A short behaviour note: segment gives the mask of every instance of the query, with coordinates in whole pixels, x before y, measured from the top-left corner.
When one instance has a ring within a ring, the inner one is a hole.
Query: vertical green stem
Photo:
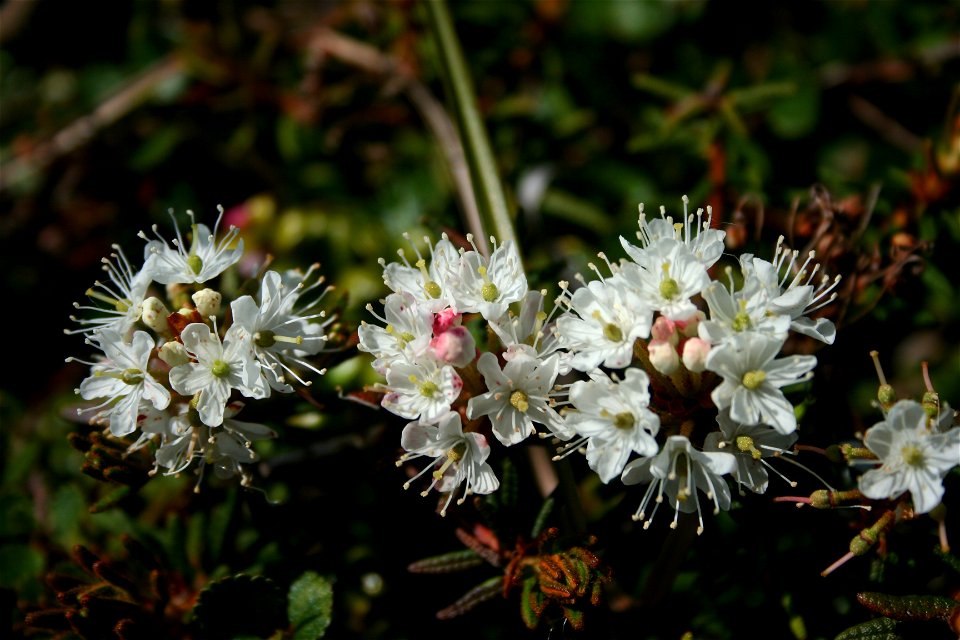
[[[436,43],[442,73],[447,83],[474,184],[478,207],[483,217],[501,241],[516,240],[513,227],[486,130],[478,110],[472,81],[445,0],[426,0],[423,4],[426,10],[429,26]],[[486,238],[477,238],[485,242]]]

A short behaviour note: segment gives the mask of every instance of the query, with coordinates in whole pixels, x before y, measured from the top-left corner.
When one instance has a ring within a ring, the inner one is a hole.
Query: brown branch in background
[[[395,59],[366,44],[345,36],[326,27],[320,27],[315,30],[309,40],[307,48],[313,55],[326,54],[343,62],[398,83],[400,88],[409,98],[440,145],[449,166],[455,189],[463,211],[467,226],[472,232],[480,250],[485,251],[487,240],[482,226],[471,179],[459,135],[446,111],[425,86],[415,78]]]
[[[19,33],[20,29],[27,21],[32,11],[39,2],[36,0],[12,0],[4,4],[0,10],[0,44],[5,44]]]
[[[178,57],[172,55],[162,59],[146,70],[131,79],[90,113],[75,120],[46,141],[39,144],[28,152],[7,162],[0,173],[0,192],[8,189],[46,167],[59,157],[69,154],[88,143],[99,131],[119,120],[147,100],[157,86],[172,77],[183,72],[185,63]]]
[[[876,106],[862,97],[852,94],[849,99],[852,112],[864,123],[879,133],[887,142],[909,154],[915,154],[921,151],[923,144],[920,138],[908,130],[895,120],[887,115]]]

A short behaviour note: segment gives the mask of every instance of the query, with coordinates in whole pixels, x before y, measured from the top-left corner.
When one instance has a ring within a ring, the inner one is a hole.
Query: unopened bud
[[[659,340],[652,340],[648,345],[649,358],[652,365],[658,372],[668,375],[674,372],[679,367],[680,361],[679,355],[673,345],[668,342]]]
[[[661,315],[655,321],[651,329],[651,335],[652,341],[665,342],[669,342],[671,346],[676,347],[679,341],[679,337],[676,330],[676,325],[673,321],[666,317]]]
[[[454,327],[459,325],[462,315],[451,308],[448,308],[435,314],[433,322],[433,333],[436,337]]]
[[[472,361],[476,354],[476,347],[474,338],[464,326],[453,326],[431,340],[430,347],[436,357],[440,360],[456,367],[464,367]]]
[[[692,372],[699,373],[705,371],[705,363],[711,348],[710,344],[700,338],[694,337],[686,340],[683,346],[682,360],[685,367]]]
[[[212,289],[207,288],[196,292],[191,296],[198,312],[204,318],[208,318],[219,314],[222,297],[220,293]]]
[[[175,340],[171,340],[163,344],[158,351],[158,357],[172,368],[178,366],[189,363],[190,358],[183,344]]]
[[[150,297],[143,301],[141,319],[145,325],[158,334],[167,334],[168,330],[167,317],[170,313],[165,304],[159,299],[155,297]]]
[[[705,318],[705,314],[701,310],[696,310],[691,316],[683,320],[677,320],[675,323],[677,329],[683,337],[688,338],[697,337],[699,324]]]

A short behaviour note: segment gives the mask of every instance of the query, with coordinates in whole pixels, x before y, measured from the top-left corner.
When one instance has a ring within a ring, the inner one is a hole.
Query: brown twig
[[[446,158],[467,225],[473,234],[480,250],[486,252],[486,235],[483,231],[472,183],[459,135],[449,116],[430,91],[394,58],[384,54],[375,48],[325,27],[316,28],[309,40],[307,48],[314,55],[322,53],[369,72],[384,77],[389,81],[399,83],[399,87],[407,96],[439,143]]]
[[[8,162],[0,176],[0,192],[10,188],[36,172],[46,167],[55,160],[76,150],[86,144],[101,130],[119,120],[146,100],[157,86],[171,77],[183,72],[184,62],[177,56],[171,55],[166,57],[133,78],[99,105],[90,113],[75,120],[46,141],[38,145],[29,152]]]

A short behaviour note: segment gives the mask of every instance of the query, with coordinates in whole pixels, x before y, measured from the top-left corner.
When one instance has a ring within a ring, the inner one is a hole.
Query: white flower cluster
[[[91,423],[105,425],[116,438],[140,432],[130,451],[152,444],[156,447],[154,473],[162,467],[167,475],[182,472],[198,459],[202,468],[209,463],[222,478],[239,474],[246,485],[251,478],[242,466],[258,460],[251,442],[277,435],[268,427],[233,419],[243,406],[234,396],[263,399],[276,392],[293,392],[289,380],[307,385],[298,371],[306,369],[323,374],[304,358],[321,352],[327,339],[324,330],[331,320],[315,309],[329,288],[323,289],[312,302],[302,303],[303,295],[324,284],[321,277],[306,285],[316,266],[306,273],[265,271],[260,282],[258,299],[246,294],[225,305],[222,294],[209,284],[243,256],[243,241],[233,226],[217,241],[217,233],[223,209],[213,230],[195,221],[192,211],[189,250],[174,219],[176,238],[170,244],[153,229],[156,239],[139,234],[146,242],[143,267],[137,271],[116,244],[111,259],[102,259],[109,281],[96,282],[86,295],[98,304],[74,307],[93,313],[90,317],[70,318],[80,326],[66,333],[85,335],[87,343],[101,351],[90,363],[91,373],[76,391],[83,399],[97,403],[79,413],[91,413]],[[151,293],[154,283],[164,285],[169,305]],[[227,322],[220,320],[225,306]]]
[[[620,238],[630,259],[612,263],[601,253],[610,273],[606,277],[592,264],[598,278],[574,290],[562,281],[557,315],[544,313],[544,292],[529,291],[518,253],[510,241],[496,248],[488,260],[476,250],[457,250],[446,236],[411,265],[401,250],[401,262],[384,263],[384,281],[393,292],[385,299],[381,325],[362,324],[359,331],[360,349],[375,355],[374,368],[386,378],[382,406],[410,420],[402,442],[410,457],[425,455],[435,458],[434,487],[450,492],[465,481],[464,494],[493,492],[498,485],[486,460],[489,454],[484,431],[509,447],[536,433],[538,424],[565,443],[557,458],[579,450],[605,483],[619,476],[625,484],[650,483],[635,518],[647,520],[666,498],[676,512],[701,512],[696,490],[706,494],[716,510],[729,508],[731,496],[724,474],[756,493],[767,489],[767,458],[785,453],[795,440],[796,414],[780,388],[809,378],[817,360],[812,356],[778,357],[790,329],[832,344],[835,331],[831,322],[806,316],[832,300],[837,280],[817,279],[812,253],[803,264],[779,241],[773,262],[745,254],[741,259],[742,284],[736,289],[731,269],[726,270],[728,286],[712,281],[709,270],[722,256],[724,232],[710,228],[710,211],[687,215],[684,197],[684,218],[676,223],[664,213],[648,222],[641,207],[639,246]],[[502,347],[479,353],[474,337],[462,324],[465,313],[481,315],[491,343],[495,335]],[[576,370],[587,379],[557,385],[558,377]]]

